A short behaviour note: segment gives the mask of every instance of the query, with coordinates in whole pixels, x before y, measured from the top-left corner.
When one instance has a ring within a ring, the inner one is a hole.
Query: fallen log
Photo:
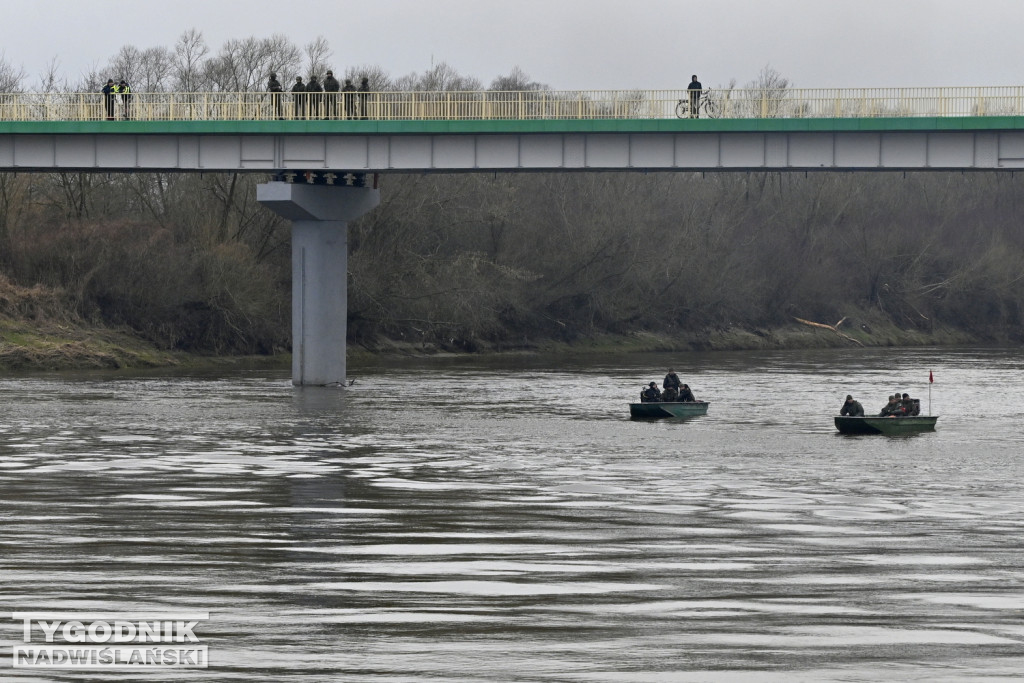
[[[794,316],[794,319],[799,323],[814,327],[826,329],[831,331],[843,338],[859,346],[865,346],[862,342],[839,331],[838,327],[846,320],[845,316],[834,325],[830,325],[806,320]]]

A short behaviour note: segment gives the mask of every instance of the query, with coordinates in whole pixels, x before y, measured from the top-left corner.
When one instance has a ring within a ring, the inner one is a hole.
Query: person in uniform
[[[864,410],[861,404],[857,401],[853,399],[852,395],[847,395],[847,396],[840,412],[840,416],[854,416],[852,417],[864,416]]]
[[[346,119],[356,119],[356,89],[350,79],[346,79],[344,87],[342,88],[343,96],[343,104]]]
[[[309,112],[309,118],[315,120],[322,118],[322,95],[323,89],[318,80],[317,75],[311,75],[306,85],[307,101]]]
[[[367,77],[362,77],[358,91],[360,118],[364,120],[368,119],[369,105],[369,93],[370,89]]]
[[[890,395],[887,405],[883,407],[879,414],[882,417],[893,417],[903,415],[904,413],[903,409],[900,403],[899,398],[895,395]]]
[[[333,119],[337,118],[338,97],[337,93],[340,91],[340,85],[338,81],[334,76],[332,70],[327,70],[325,78],[323,82],[323,86],[325,102],[325,118],[329,119]]]
[[[667,389],[671,387],[678,391],[682,384],[678,376],[671,367],[663,381],[663,388]]]
[[[275,117],[279,120],[283,119],[281,96],[283,89],[274,72],[270,72],[268,82],[267,89],[271,96],[272,107]]]
[[[293,94],[295,109],[295,117],[303,120],[306,116],[306,88],[301,76],[297,76],[295,83],[291,90]]]
[[[661,393],[658,389],[656,383],[652,381],[641,393],[641,402],[655,402],[661,400]]]
[[[679,395],[678,400],[682,402],[698,402],[688,385],[683,383],[679,391]]]
[[[664,402],[676,402],[678,399],[678,390],[673,386],[668,386],[663,390],[661,400]]]

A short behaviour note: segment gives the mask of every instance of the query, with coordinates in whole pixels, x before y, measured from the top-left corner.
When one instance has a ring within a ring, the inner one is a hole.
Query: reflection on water
[[[0,421],[0,604],[3,610],[209,610],[212,619],[199,630],[210,650],[210,670],[175,673],[174,679],[278,681],[367,680],[539,680],[634,681],[953,680],[1012,678],[1024,669],[1024,502],[1021,465],[1024,360],[1016,351],[874,350],[645,356],[551,363],[543,360],[437,361],[354,369],[350,389],[293,388],[286,374],[255,373],[224,377],[137,375],[20,376],[0,380],[6,413]],[[940,416],[938,431],[905,438],[838,436],[830,419],[850,392],[871,411],[898,387]],[[645,382],[660,379],[670,364],[711,406],[707,416],[684,421],[630,421],[626,405]],[[82,680],[10,667],[11,646],[20,640],[20,625],[6,619],[0,626],[2,679]],[[936,377],[929,402],[927,371]]]

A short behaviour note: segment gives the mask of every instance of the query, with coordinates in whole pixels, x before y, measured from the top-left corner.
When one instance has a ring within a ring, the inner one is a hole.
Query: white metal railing
[[[336,94],[307,94],[248,92],[133,93],[128,101],[118,94],[111,101],[96,93],[0,93],[0,121],[94,121],[131,119],[145,121],[222,121],[294,119],[463,120],[669,119],[689,115],[679,103],[689,103],[687,90],[590,91],[508,91],[376,92]],[[703,92],[701,117],[734,119],[1013,116],[1024,115],[1024,86],[986,87],[858,88],[763,90],[710,90]]]

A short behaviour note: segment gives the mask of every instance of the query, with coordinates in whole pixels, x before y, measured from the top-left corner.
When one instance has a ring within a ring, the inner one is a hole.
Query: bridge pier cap
[[[257,186],[257,200],[279,215],[292,221],[292,383],[297,386],[346,385],[347,288],[347,222],[359,217],[378,206],[380,198],[379,190],[374,188],[338,186],[312,186],[277,181]]]
[[[257,185],[257,201],[281,216],[292,221],[340,221],[347,222],[361,216],[377,207],[380,201],[379,189],[359,187],[311,185],[275,181]]]

